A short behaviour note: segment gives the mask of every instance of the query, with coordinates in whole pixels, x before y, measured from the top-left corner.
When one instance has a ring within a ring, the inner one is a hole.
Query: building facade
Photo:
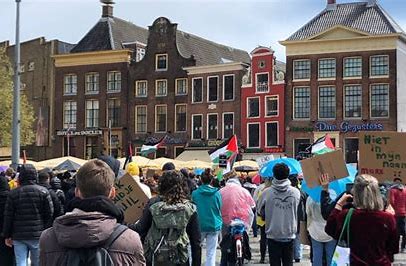
[[[353,163],[358,162],[358,131],[389,131],[404,130],[405,126],[404,119],[398,115],[405,111],[406,82],[400,71],[405,63],[405,35],[403,31],[375,1],[338,4],[332,0],[328,0],[326,9],[282,43],[286,48],[287,62],[286,113],[286,149],[288,154],[294,156],[308,154],[307,147],[317,139],[328,133],[336,146],[344,150],[346,162]]]
[[[246,84],[243,84],[241,100],[241,132],[245,155],[252,153],[261,155],[265,154],[283,153],[285,150],[285,112],[284,113],[285,99],[284,64],[276,60],[273,49],[259,46],[251,52],[252,59],[250,71],[249,75],[245,78]]]

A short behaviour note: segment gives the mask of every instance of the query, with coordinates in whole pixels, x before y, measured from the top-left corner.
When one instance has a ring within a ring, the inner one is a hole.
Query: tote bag
[[[349,226],[351,217],[353,213],[354,209],[352,207],[348,212],[346,216],[342,230],[336,247],[333,256],[331,264],[331,266],[341,266],[350,265],[350,250],[349,246],[350,240],[350,228]],[[347,230],[347,241],[343,240],[342,238],[345,230]]]

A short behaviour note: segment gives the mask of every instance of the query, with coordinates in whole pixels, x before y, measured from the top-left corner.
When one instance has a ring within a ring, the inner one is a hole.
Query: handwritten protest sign
[[[262,156],[256,159],[257,164],[258,162],[259,169],[265,164],[270,161],[274,160],[275,159],[273,155],[264,155],[266,156]]]
[[[124,211],[124,221],[127,223],[133,223],[137,221],[141,216],[145,205],[148,201],[148,196],[144,193],[142,189],[135,179],[131,175],[127,174],[115,181],[115,185],[116,191],[116,196],[113,200],[116,205],[117,206]]]
[[[390,132],[359,132],[359,172],[362,174],[369,174],[377,178],[379,182],[392,181],[395,177],[406,178],[406,133]]]
[[[349,174],[345,163],[343,154],[341,150],[337,150],[332,152],[331,152],[320,155],[307,159],[300,161],[302,168],[304,178],[308,187],[312,188],[320,185],[319,181],[319,177],[323,174],[329,174],[330,182],[334,180],[347,177]]]

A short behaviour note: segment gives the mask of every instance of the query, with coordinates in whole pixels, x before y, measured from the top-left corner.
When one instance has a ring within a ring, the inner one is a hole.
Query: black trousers
[[[270,265],[273,266],[292,266],[293,264],[293,249],[294,245],[293,240],[286,242],[281,242],[270,239],[268,239],[268,246]]]
[[[14,252],[13,248],[11,248],[5,245],[5,239],[1,237],[0,238],[0,265],[3,266],[14,266],[15,264]]]
[[[401,245],[401,249],[404,249],[406,245],[406,217],[404,217],[398,216],[397,218],[396,216],[397,226],[398,232],[401,237],[402,235]]]
[[[261,260],[264,260],[266,255],[267,240],[266,235],[265,229],[265,225],[263,226],[258,226],[260,229],[260,252]]]

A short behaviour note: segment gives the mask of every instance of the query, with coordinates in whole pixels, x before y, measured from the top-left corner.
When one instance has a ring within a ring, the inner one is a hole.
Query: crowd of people
[[[390,265],[394,260],[394,254],[405,251],[406,190],[400,178],[396,178],[393,184],[384,188],[370,175],[356,176],[352,189],[332,199],[329,188],[328,174],[320,177],[322,188],[319,202],[306,195],[300,188],[301,179],[296,175],[292,175],[287,165],[281,163],[274,165],[272,177],[264,177],[259,185],[253,184],[251,178],[239,175],[234,170],[227,173],[222,180],[218,179],[210,168],[197,175],[185,169],[177,171],[172,163],[164,164],[161,173],[145,179],[143,171],[133,164],[126,168],[149,198],[139,220],[129,224],[124,222],[124,212],[115,205],[113,200],[116,196],[115,181],[121,175],[118,162],[109,156],[87,161],[76,173],[61,173],[57,175],[49,169],[38,171],[31,165],[21,165],[16,173],[10,168],[0,174],[0,229],[0,265],[18,265],[54,265],[201,265],[203,261],[208,266],[215,266],[218,249],[221,254],[220,265],[235,265],[237,261],[234,233],[234,224],[237,219],[243,226],[242,250],[244,259],[263,264],[268,260],[270,265],[291,265],[302,260],[302,245],[308,243],[311,247],[311,259],[313,266],[333,265],[335,249],[345,241],[350,249],[350,265]],[[254,237],[260,237],[260,258],[252,257],[249,242],[250,229]],[[399,237],[403,238],[399,249]]]

